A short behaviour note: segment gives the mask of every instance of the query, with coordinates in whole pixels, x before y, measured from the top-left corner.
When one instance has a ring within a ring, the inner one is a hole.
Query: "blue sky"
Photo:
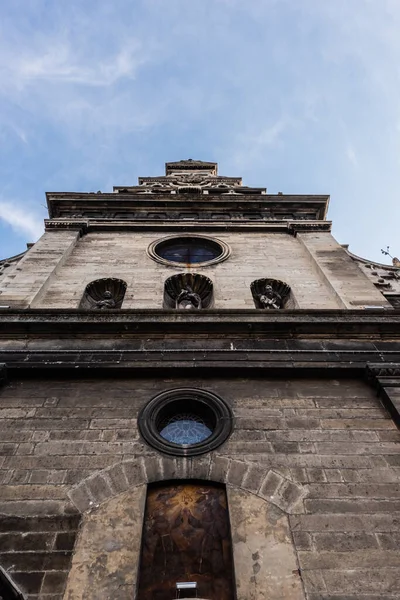
[[[0,258],[16,254],[40,236],[46,212],[44,191],[110,191],[113,185],[135,184],[138,176],[162,174],[165,162],[185,158],[219,161],[221,174],[242,176],[246,185],[266,186],[271,193],[331,193],[330,218],[334,221],[334,235],[355,253],[376,261],[386,262],[379,249],[389,245],[394,255],[400,253],[398,237],[400,177],[400,4],[398,0],[118,0],[2,0],[0,14]]]

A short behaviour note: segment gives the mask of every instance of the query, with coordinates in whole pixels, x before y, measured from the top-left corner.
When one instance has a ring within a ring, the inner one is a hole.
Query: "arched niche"
[[[180,598],[192,597],[195,593],[197,597],[224,600],[231,600],[235,597],[231,531],[225,485],[201,481],[185,481],[181,480],[148,485],[142,537],[142,545],[138,578],[137,600],[147,600],[152,597],[161,600],[171,600],[177,593]],[[178,584],[184,582],[190,584],[180,591]]]
[[[251,283],[250,288],[256,308],[267,310],[277,310],[282,309],[295,308],[295,301],[290,286],[285,282],[271,278],[264,278],[255,280]]]
[[[213,284],[211,280],[203,275],[194,273],[180,273],[170,277],[165,281],[164,288],[164,299],[163,304],[165,309],[190,310],[197,310],[210,308],[213,303]]]
[[[120,279],[114,278],[102,278],[90,282],[86,287],[79,307],[80,309],[99,310],[104,310],[121,309],[127,286],[126,282]]]
[[[268,469],[219,456],[211,456],[194,459],[171,459],[149,456],[119,463],[85,480],[71,490],[70,498],[84,512],[64,600],[74,600],[81,597],[90,600],[129,600],[137,597],[141,544],[148,485],[160,482],[166,484],[196,480],[199,484],[219,483],[226,488],[231,532],[236,592],[236,600],[305,600],[287,514],[305,512],[302,503],[307,491],[303,487]],[[206,600],[220,600],[217,596]]]

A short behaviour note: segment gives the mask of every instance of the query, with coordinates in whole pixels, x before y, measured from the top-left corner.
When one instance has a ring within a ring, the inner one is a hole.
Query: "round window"
[[[146,442],[160,451],[168,454],[186,456],[193,456],[213,450],[225,441],[232,431],[232,415],[229,408],[221,398],[209,392],[188,388],[183,388],[161,393],[151,400],[140,413],[138,422],[140,432]]]
[[[148,254],[153,259],[168,265],[191,266],[189,265],[206,266],[221,261],[227,258],[229,254],[229,247],[221,241],[196,235],[188,236],[175,236],[169,237],[151,244],[148,250]]]

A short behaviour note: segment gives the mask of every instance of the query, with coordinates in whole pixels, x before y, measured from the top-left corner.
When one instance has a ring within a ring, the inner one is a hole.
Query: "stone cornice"
[[[138,211],[163,212],[167,214],[178,211],[196,211],[201,215],[207,211],[240,212],[254,211],[299,214],[303,211],[314,211],[317,219],[325,220],[329,196],[295,195],[273,195],[252,193],[252,188],[238,188],[235,194],[220,193],[216,194],[212,193],[188,196],[169,193],[160,193],[144,189],[125,193],[92,194],[74,193],[46,193],[50,217],[55,219],[94,218],[99,217],[110,220],[119,219],[118,214],[126,214],[131,219],[138,219]]]
[[[288,224],[289,231],[296,235],[297,233],[320,232],[325,231],[330,233],[332,224],[330,221],[320,222],[322,221],[316,222],[303,222],[292,222]]]
[[[376,364],[369,363],[367,366],[367,375],[369,379],[382,378],[388,379],[394,383],[396,383],[396,379],[398,378],[397,386],[400,386],[400,363],[374,363]]]
[[[287,338],[309,336],[320,339],[329,336],[356,339],[400,339],[400,310],[303,310],[266,311],[249,309],[245,310],[225,310],[213,309],[187,313],[157,309],[139,310],[82,311],[71,309],[36,309],[20,310],[11,308],[0,310],[0,335],[11,335],[15,333],[48,333],[55,335],[64,332],[107,334],[150,333],[162,334],[174,332],[183,334],[187,336],[220,333],[228,335],[263,335]]]
[[[59,219],[45,219],[44,223],[45,225],[45,231],[60,230],[71,230],[78,231],[82,237],[88,230],[89,220]]]
[[[0,387],[6,383],[7,379],[7,368],[5,363],[0,363]]]
[[[394,422],[400,429],[400,394],[397,389],[400,388],[400,363],[391,362],[385,363],[368,363],[366,367],[366,375],[369,382],[377,388],[378,394],[383,404],[390,414]]]
[[[251,220],[243,219],[235,221],[215,220],[204,221],[200,220],[195,221],[175,220],[134,220],[102,219],[98,218],[85,220],[63,219],[53,219],[45,220],[45,231],[70,230],[78,231],[82,235],[95,231],[109,232],[114,231],[160,231],[187,232],[194,231],[198,232],[207,231],[211,232],[226,231],[234,232],[238,231],[267,232],[287,233],[291,235],[297,235],[297,233],[318,232],[330,232],[332,223],[328,221],[311,221],[265,220]]]

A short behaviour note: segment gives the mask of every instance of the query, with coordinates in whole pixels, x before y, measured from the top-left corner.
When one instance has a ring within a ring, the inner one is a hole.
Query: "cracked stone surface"
[[[146,491],[146,486],[140,486],[130,490],[103,504],[96,510],[85,515],[77,543],[71,570],[68,580],[64,600],[132,600],[135,591],[139,558],[142,523]]]
[[[293,544],[286,515],[277,508],[257,497],[240,489],[228,488],[227,492],[230,513],[235,571],[237,586],[237,600],[304,600],[304,595]]]

